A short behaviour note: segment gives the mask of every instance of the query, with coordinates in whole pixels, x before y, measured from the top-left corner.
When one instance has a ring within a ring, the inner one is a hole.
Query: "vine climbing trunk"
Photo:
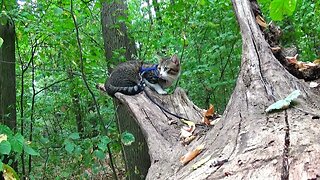
[[[255,179],[314,179],[320,176],[320,125],[319,121],[320,113],[320,89],[310,89],[309,83],[290,74],[279,62],[273,54],[263,34],[256,21],[251,4],[257,2],[252,0],[232,0],[234,9],[240,28],[243,42],[242,51],[241,68],[234,91],[220,121],[213,127],[196,126],[197,129],[202,129],[201,133],[197,133],[197,138],[188,145],[182,145],[179,140],[180,129],[182,125],[178,119],[165,114],[142,93],[134,96],[128,96],[116,93],[118,114],[122,113],[125,116],[118,116],[119,122],[129,122],[136,125],[122,126],[122,131],[131,127],[140,131],[135,136],[144,137],[128,147],[133,149],[127,151],[126,158],[132,160],[131,170],[135,167],[136,171],[131,171],[146,179]],[[202,111],[189,100],[183,90],[179,89],[172,95],[162,96],[150,92],[157,102],[169,110],[197,123],[201,123]],[[295,102],[295,106],[285,110],[272,113],[265,113],[265,109],[271,104],[285,97],[295,90],[300,90],[301,94]],[[184,165],[180,161],[181,157],[201,144],[205,147],[198,156],[189,163]],[[195,168],[194,163],[206,159],[202,165]],[[135,163],[135,159],[143,159],[144,163]]]

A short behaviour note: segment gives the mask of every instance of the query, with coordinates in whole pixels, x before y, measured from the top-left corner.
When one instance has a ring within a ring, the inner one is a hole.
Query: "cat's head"
[[[172,83],[174,81],[179,77],[180,73],[180,62],[177,56],[178,55],[173,55],[172,57],[168,58],[163,58],[159,59],[158,72],[159,70],[159,78],[163,79],[164,80],[168,81]]]

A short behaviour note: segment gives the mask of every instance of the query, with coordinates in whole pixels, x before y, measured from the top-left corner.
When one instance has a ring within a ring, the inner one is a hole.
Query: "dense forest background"
[[[113,51],[113,59],[107,59],[105,55],[101,18],[102,3],[111,3],[111,1],[79,0],[62,1],[56,0],[1,1],[0,23],[4,25],[9,20],[14,22],[15,28],[16,120],[16,128],[10,130],[1,124],[0,134],[9,134],[9,145],[1,142],[1,162],[7,160],[7,164],[15,168],[20,177],[35,179],[46,179],[54,177],[57,179],[86,177],[90,178],[103,176],[111,178],[116,173],[120,177],[125,177],[125,171],[121,157],[121,144],[129,145],[133,138],[128,134],[118,134],[114,118],[113,99],[95,89],[96,83],[103,83],[109,75],[108,70],[126,59],[122,48]],[[118,16],[114,25],[117,29],[117,23],[125,23],[129,37],[134,41],[137,53],[135,58],[150,62],[156,62],[156,54],[167,55],[178,54],[181,60],[183,71],[177,85],[187,91],[191,100],[200,107],[205,109],[213,103],[217,112],[222,114],[234,87],[239,69],[241,54],[241,38],[232,7],[231,1],[205,0],[192,0],[188,1],[178,0],[151,1],[131,0],[125,2],[125,16]],[[281,18],[276,23],[282,30],[281,44],[285,47],[296,46],[301,61],[312,61],[320,56],[320,2],[313,0],[297,0],[293,15]],[[261,0],[260,3],[267,22],[271,22],[270,9],[271,0]],[[1,163],[0,169],[9,168]]]

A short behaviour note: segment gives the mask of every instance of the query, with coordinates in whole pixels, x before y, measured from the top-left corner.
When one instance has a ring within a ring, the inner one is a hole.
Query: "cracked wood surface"
[[[147,179],[274,179],[308,179],[320,177],[320,96],[319,89],[310,89],[307,82],[296,78],[286,71],[273,55],[258,26],[252,13],[249,0],[233,0],[233,6],[239,23],[243,41],[241,69],[234,92],[220,121],[213,128],[208,130],[200,137],[186,147],[182,146],[178,141],[179,137],[179,124],[169,125],[167,117],[143,94],[128,96],[117,94],[119,108],[124,107],[119,113],[127,112],[132,116],[142,133],[142,139],[145,138],[147,148],[137,153],[150,155],[150,167],[147,172]],[[179,90],[172,95],[164,96],[155,95],[158,102],[166,102],[161,105],[172,111],[197,121],[201,116],[201,110],[189,101],[183,91]],[[276,101],[284,98],[297,88],[301,91],[301,95],[296,101],[296,105],[286,110],[268,114],[264,112],[267,107]],[[203,143],[205,144],[205,149],[199,156],[188,164],[182,167],[178,159],[188,151]],[[210,155],[210,160],[196,170],[190,170],[194,163]],[[226,163],[216,163],[227,159]]]
[[[158,107],[146,96],[145,92],[144,92],[134,96],[128,96],[118,93],[116,95],[117,112],[119,121],[120,131],[123,131],[127,130],[135,135],[137,142],[131,146],[125,147],[125,154],[126,160],[129,164],[127,168],[133,170],[137,168],[136,166],[145,163],[151,165],[148,172],[148,179],[161,178],[169,178],[178,171],[182,167],[179,161],[180,157],[184,155],[194,144],[198,145],[197,141],[192,142],[189,146],[185,147],[179,141],[179,137],[180,129],[183,125],[180,120],[170,115],[165,113]],[[171,112],[197,123],[200,123],[202,118],[202,111],[190,101],[183,90],[179,88],[171,95],[159,95],[147,89],[146,89],[155,101]],[[144,177],[143,167],[137,167],[141,169],[141,173],[135,174],[130,171],[131,179],[140,179],[137,177]],[[201,126],[197,128],[199,138],[209,129],[207,128],[201,128]],[[142,151],[134,151],[139,148]],[[140,162],[143,156],[144,162]],[[149,157],[150,164],[147,162]],[[137,126],[132,124],[139,124]],[[133,165],[129,163],[134,162]]]

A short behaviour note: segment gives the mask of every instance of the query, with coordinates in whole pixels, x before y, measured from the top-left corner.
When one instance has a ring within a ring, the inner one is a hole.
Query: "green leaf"
[[[57,15],[61,15],[63,13],[63,9],[62,9],[58,7],[57,6],[54,10],[54,13]]]
[[[24,150],[27,154],[35,156],[41,155],[31,147],[29,145],[25,144],[24,146]]]
[[[1,48],[4,41],[0,36],[0,48]]]
[[[15,152],[21,153],[23,149],[24,141],[24,137],[20,134],[19,133],[17,134],[12,138],[10,142],[11,142],[12,150]]]
[[[285,14],[286,15],[291,16],[295,10],[296,6],[297,0],[273,0],[271,3],[269,8],[270,12],[270,16],[273,20],[278,21],[284,20],[283,19]]]
[[[108,143],[112,142],[111,141],[109,137],[107,136],[102,136],[104,137],[101,137],[99,145],[98,143],[98,148],[102,150],[103,151],[105,151],[107,148]]]
[[[96,150],[95,149],[94,154],[97,158],[101,160],[105,159],[105,155],[106,156],[104,152],[100,150]]]
[[[133,134],[126,132],[125,132],[121,134],[121,141],[124,145],[128,146],[132,144],[135,140],[135,136],[134,138]]]
[[[296,90],[294,91],[284,99],[278,101],[269,106],[265,111],[268,112],[270,112],[274,110],[286,109],[290,106],[291,102],[297,98],[300,94],[300,91],[298,90]]]
[[[65,150],[69,153],[71,154],[73,151],[75,147],[74,143],[70,142],[71,141],[66,141],[65,144]]]
[[[208,1],[206,0],[200,0],[199,3],[200,6],[204,6],[208,4]]]
[[[69,135],[69,138],[75,140],[80,139],[79,133],[73,133]]]
[[[8,155],[11,151],[11,144],[7,141],[2,141],[0,144],[0,154],[4,154]]]
[[[74,152],[74,154],[80,155],[81,154],[83,149],[79,146],[76,146],[73,152]]]
[[[44,137],[41,137],[40,140],[41,143],[44,144],[48,144],[50,142],[48,138]]]
[[[0,124],[0,134],[6,134],[8,137],[13,136],[13,132],[12,131],[8,126]]]

